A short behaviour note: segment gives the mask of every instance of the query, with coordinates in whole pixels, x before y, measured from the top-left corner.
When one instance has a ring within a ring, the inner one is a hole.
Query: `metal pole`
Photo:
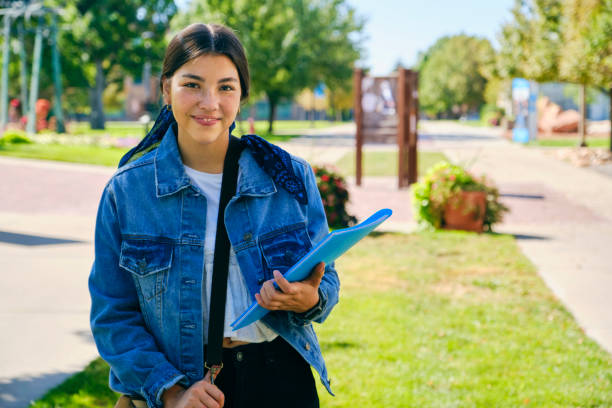
[[[0,129],[5,130],[8,120],[8,79],[9,59],[10,47],[9,49],[10,37],[10,15],[6,14],[4,17],[4,29],[3,36],[4,34],[3,49],[2,72],[0,87]]]
[[[51,28],[51,34],[53,66],[53,71],[55,94],[54,112],[56,119],[56,133],[65,133],[64,120],[62,106],[62,94],[63,92],[61,78],[61,68],[59,54],[57,44],[57,16],[52,13]]]
[[[20,82],[21,92],[22,116],[27,116],[29,109],[28,110],[27,83],[27,69],[25,47],[24,30],[24,26],[23,21],[20,21],[18,27],[18,33],[20,45]]]
[[[35,40],[32,73],[31,80],[29,106],[30,108],[28,114],[27,128],[26,129],[28,133],[36,133],[36,102],[38,97],[39,77],[41,63],[42,43],[42,27],[43,21],[40,17],[38,23],[36,30],[36,35]]]
[[[364,74],[362,69],[356,69],[354,72],[354,118],[356,125],[356,185],[360,187],[362,176],[362,156],[363,134],[363,120],[362,97],[362,82]]]

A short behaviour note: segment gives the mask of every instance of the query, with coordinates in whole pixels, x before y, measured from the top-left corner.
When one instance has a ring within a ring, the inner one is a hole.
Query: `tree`
[[[249,60],[252,82],[252,95],[266,94],[270,107],[268,132],[272,132],[276,108],[282,99],[291,98],[304,88],[312,88],[322,81],[331,89],[343,87],[352,75],[352,65],[359,57],[358,41],[352,39],[352,34],[361,31],[362,24],[358,21],[352,8],[345,4],[345,0],[323,0],[315,2],[308,0],[251,0],[247,1],[204,0],[191,3],[190,9],[177,15],[170,24],[175,32],[194,21],[203,21],[227,25],[236,31],[244,46]]]
[[[581,116],[579,131],[581,140],[580,145],[586,146],[585,136],[586,118],[586,86],[594,83],[592,52],[588,49],[586,36],[595,11],[601,2],[600,0],[565,0],[563,9],[562,32],[564,45],[560,57],[559,69],[561,79],[570,82],[580,84],[580,99],[579,103]]]
[[[500,50],[496,59],[496,75],[506,78],[521,77],[541,82],[557,80],[558,76],[558,64],[562,38],[561,34],[562,0],[515,0],[515,4],[512,10],[513,20],[503,25],[499,36]]]
[[[598,7],[594,10],[589,26],[590,28],[585,32],[587,52],[592,63],[591,70],[591,74],[595,84],[603,88],[607,88],[610,99],[610,120],[611,124],[610,135],[610,149],[612,152],[612,40],[612,0],[604,0],[599,3]]]
[[[139,75],[146,60],[150,60],[154,63],[160,62],[163,55],[163,38],[170,18],[177,10],[172,0],[156,0],[152,1],[140,0],[79,0],[62,5],[65,9],[64,18],[70,29],[62,32],[60,39],[60,47],[64,58],[75,71],[79,71],[88,84],[91,110],[90,117],[91,127],[95,129],[104,129],[104,121],[102,94],[109,82],[121,82],[125,73]]]
[[[454,115],[476,110],[484,101],[484,91],[487,81],[484,74],[485,68],[494,58],[494,51],[488,40],[462,34],[440,39],[421,56],[418,67],[419,73],[419,91],[421,108],[427,113],[433,115]]]

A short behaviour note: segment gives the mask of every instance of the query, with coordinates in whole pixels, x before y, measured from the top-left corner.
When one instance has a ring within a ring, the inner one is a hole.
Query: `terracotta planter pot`
[[[453,229],[482,232],[483,228],[483,224],[486,208],[486,193],[478,191],[462,191],[462,192],[450,198],[445,206],[444,215],[444,229]]]

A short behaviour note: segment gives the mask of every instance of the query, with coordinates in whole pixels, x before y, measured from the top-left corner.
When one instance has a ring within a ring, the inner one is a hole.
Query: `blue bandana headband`
[[[278,185],[294,196],[297,201],[305,205],[308,201],[304,183],[294,173],[289,153],[256,135],[249,134],[241,136],[240,141],[244,147],[248,148],[258,164],[274,181]],[[118,168],[157,148],[170,126],[177,122],[167,104],[161,110],[152,128],[141,142],[125,154],[121,159]],[[229,127],[229,136],[235,128],[235,122]]]

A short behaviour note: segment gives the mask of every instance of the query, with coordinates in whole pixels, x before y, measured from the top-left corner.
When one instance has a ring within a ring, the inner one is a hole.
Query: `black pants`
[[[297,408],[319,408],[318,396],[313,376],[309,365],[294,348],[279,336],[274,341],[245,345],[223,350],[223,368],[214,383],[225,393],[225,408],[244,408],[249,407],[284,408],[288,407]]]

